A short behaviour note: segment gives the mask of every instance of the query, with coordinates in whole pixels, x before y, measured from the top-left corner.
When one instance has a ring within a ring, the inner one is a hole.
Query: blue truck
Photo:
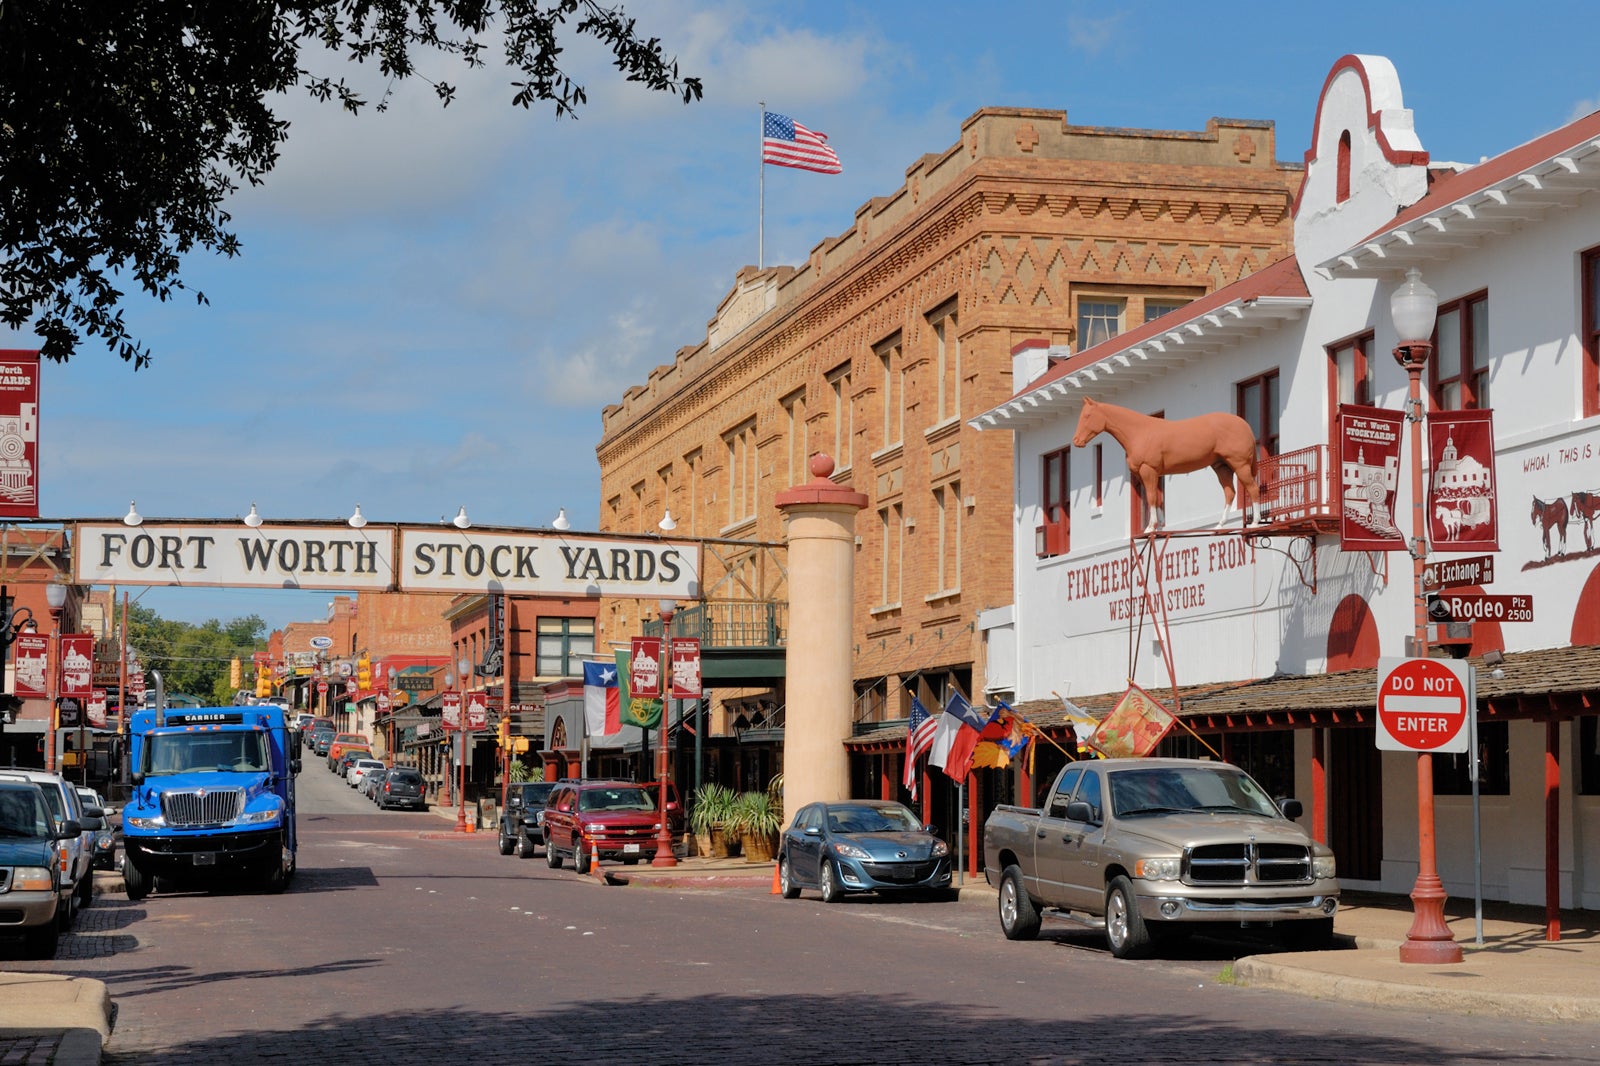
[[[294,783],[301,766],[299,733],[290,728],[284,709],[270,705],[167,709],[159,699],[156,708],[137,711],[131,716],[129,757],[132,794],[123,811],[124,847],[123,872],[128,898],[138,900],[149,894],[159,877],[163,887],[230,879],[251,883],[271,892],[282,892],[294,871],[297,846]]]

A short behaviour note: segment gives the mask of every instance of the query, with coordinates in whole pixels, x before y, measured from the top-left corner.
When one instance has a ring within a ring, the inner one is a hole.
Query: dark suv
[[[425,795],[423,778],[418,770],[408,767],[392,767],[385,775],[382,785],[377,787],[374,798],[380,809],[400,808],[404,809],[427,810],[428,804]]]
[[[507,789],[506,807],[501,812],[499,826],[499,850],[501,855],[515,854],[520,858],[532,858],[536,847],[544,843],[545,837],[543,821],[546,802],[556,782],[533,781],[510,784]]]

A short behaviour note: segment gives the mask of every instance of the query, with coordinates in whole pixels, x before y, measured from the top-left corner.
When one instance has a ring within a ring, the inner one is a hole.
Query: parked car
[[[375,797],[378,807],[384,810],[395,808],[425,810],[428,806],[425,794],[424,780],[418,770],[407,767],[393,767],[384,777],[383,783]]]
[[[117,813],[116,809],[106,804],[97,792],[80,786],[76,789],[85,808],[100,807],[103,813],[98,826],[91,825],[94,836],[94,844],[92,870],[113,870],[117,868],[116,858],[117,844],[120,837],[120,823],[113,823],[112,816]],[[92,818],[86,818],[90,824],[96,821]]]
[[[388,771],[388,767],[384,766],[380,769],[369,769],[363,776],[358,789],[364,797],[375,801],[376,788],[380,787]]]
[[[82,827],[74,821],[55,819],[42,785],[15,779],[0,780],[0,934],[21,934],[28,957],[47,960],[55,957],[62,925],[60,914],[71,905],[71,889],[61,881],[58,858],[58,845],[79,835]]]
[[[337,759],[333,768],[336,775],[343,779],[347,779],[347,775],[351,765],[358,759],[371,759],[371,752],[364,748],[348,747]]]
[[[358,748],[370,750],[370,739],[363,734],[349,733],[340,733],[335,735],[327,750],[327,758],[330,769],[335,769],[340,756],[346,751],[352,748]]]
[[[779,881],[783,898],[795,899],[805,887],[819,890],[824,902],[833,903],[849,892],[947,891],[952,874],[949,846],[904,805],[894,801],[854,800],[814,803],[800,809],[779,843]]]
[[[631,781],[561,781],[548,797],[544,815],[546,865],[553,869],[560,868],[564,857],[570,857],[578,874],[587,874],[595,857],[619,859],[629,866],[654,857],[657,850],[656,837],[662,825],[655,800],[642,785]]]
[[[65,860],[64,878],[74,894],[61,915],[63,928],[70,926],[78,908],[88,907],[92,903],[94,843],[94,832],[84,825],[86,816],[100,817],[103,813],[100,808],[84,808],[75,787],[58,774],[30,768],[0,768],[0,779],[27,781],[41,786],[52,815],[58,822],[70,822],[78,827],[77,835],[59,840],[58,847]]]
[[[369,771],[382,770],[386,768],[384,763],[380,760],[364,757],[357,757],[350,761],[345,773],[346,783],[351,787],[359,790],[363,779]]]
[[[508,784],[506,804],[500,815],[499,836],[499,850],[501,855],[515,854],[520,858],[532,858],[536,847],[544,843],[544,815],[547,798],[556,786],[556,782],[532,781]]]
[[[325,757],[337,732],[330,727],[314,727],[311,732],[310,743],[313,754]]]

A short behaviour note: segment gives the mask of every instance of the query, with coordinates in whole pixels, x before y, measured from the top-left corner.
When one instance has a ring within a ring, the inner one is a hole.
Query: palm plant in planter
[[[689,828],[696,838],[697,848],[701,854],[713,857],[726,857],[737,850],[729,845],[737,842],[737,835],[727,830],[735,799],[734,791],[725,786],[713,783],[704,785],[696,791],[694,803],[689,815]]]
[[[781,807],[766,790],[741,793],[734,801],[730,825],[737,830],[747,862],[771,862],[776,854],[777,840],[782,821]]]

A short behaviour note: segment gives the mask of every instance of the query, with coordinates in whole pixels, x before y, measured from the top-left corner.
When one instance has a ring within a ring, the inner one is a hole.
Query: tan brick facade
[[[601,530],[651,533],[666,507],[679,524],[675,535],[780,542],[784,534],[773,496],[806,478],[806,457],[821,451],[837,460],[835,479],[872,500],[858,519],[853,619],[858,720],[903,718],[910,690],[936,701],[949,681],[969,692],[983,677],[977,611],[1011,603],[1012,460],[1005,435],[975,433],[964,420],[1011,396],[1011,349],[1027,339],[1072,343],[1081,317],[1117,332],[1274,262],[1289,250],[1288,215],[1302,173],[1277,161],[1270,123],[1217,119],[1198,133],[1074,127],[1059,110],[984,109],[965,121],[958,144],[912,163],[903,187],[858,208],[853,228],[816,246],[804,267],[744,268],[710,322],[705,342],[683,349],[603,412]],[[786,598],[779,565],[759,565],[772,553],[724,548],[706,558],[708,598]],[[597,645],[627,639],[655,609],[629,601],[604,605]]]

